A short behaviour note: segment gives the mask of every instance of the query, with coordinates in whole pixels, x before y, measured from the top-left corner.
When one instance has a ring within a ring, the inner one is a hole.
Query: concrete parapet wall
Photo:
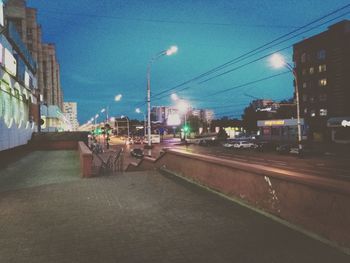
[[[302,228],[339,245],[346,248],[350,249],[350,182],[337,179],[309,175],[281,169],[227,160],[176,150],[166,150],[166,153],[157,160],[145,159],[136,167],[140,170],[163,168],[210,188],[220,192],[230,197],[237,198],[248,204],[261,210],[265,211]]]
[[[42,132],[40,133],[34,133],[32,138],[29,143],[30,147],[34,150],[76,150],[78,147],[78,142],[81,141],[85,142],[87,144],[88,137],[88,133],[86,132]]]
[[[79,141],[78,144],[78,150],[80,158],[80,164],[81,176],[85,178],[93,177],[92,176],[92,165],[93,157],[92,153],[85,143],[81,141]]]

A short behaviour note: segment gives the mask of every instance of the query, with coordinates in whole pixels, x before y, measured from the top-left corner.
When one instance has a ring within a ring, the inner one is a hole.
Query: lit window
[[[319,72],[325,72],[326,70],[326,64],[319,65],[319,66],[318,70],[319,68]]]
[[[319,82],[319,86],[326,86],[327,84],[327,80],[325,77],[324,79],[320,79]]]
[[[319,114],[321,116],[327,116],[327,109],[320,109]]]
[[[307,83],[305,82],[303,82],[302,87],[305,88],[307,87]]]
[[[310,67],[309,69],[309,73],[312,74],[314,73],[314,67]]]
[[[323,48],[321,51],[320,49],[317,53],[317,58],[320,60],[324,60],[326,57],[326,52]]]
[[[306,53],[303,53],[301,56],[301,62],[304,63],[306,62]]]
[[[308,110],[306,107],[304,110],[304,114],[307,114]]]
[[[311,110],[310,113],[310,114],[311,117],[315,117],[316,115],[316,114],[315,110]]]

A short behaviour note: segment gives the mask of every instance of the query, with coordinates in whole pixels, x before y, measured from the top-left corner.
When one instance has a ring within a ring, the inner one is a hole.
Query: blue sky
[[[122,115],[142,119],[135,111],[136,106],[145,111],[146,83],[147,64],[154,55],[172,45],[177,45],[179,49],[177,54],[159,59],[152,67],[151,91],[153,96],[159,93],[173,88],[215,68],[304,25],[348,4],[348,1],[291,0],[287,1],[273,0],[268,1],[258,0],[237,1],[233,0],[203,0],[173,1],[102,0],[98,1],[86,0],[62,0],[58,1],[36,0],[28,0],[27,5],[38,9],[39,21],[42,27],[44,41],[56,44],[57,54],[61,69],[61,80],[65,101],[76,101],[78,105],[78,118],[80,123],[84,123],[106,106],[110,108],[110,115],[118,116]],[[245,86],[247,83],[281,73],[286,70],[271,68],[267,58],[252,62],[262,56],[282,48],[289,47],[281,52],[291,61],[292,57],[292,44],[325,30],[330,25],[343,19],[350,19],[350,7],[315,24],[325,24],[235,64],[179,87],[175,90],[179,96],[189,100],[193,107],[213,109],[218,118],[224,115],[239,118],[245,106],[255,97],[279,100],[293,96],[292,74],[286,74]],[[170,91],[152,99],[152,105],[171,105]],[[123,94],[121,102],[115,102],[113,97],[118,94]],[[247,63],[248,65],[235,70],[235,68]],[[231,70],[231,72],[218,76],[217,75]]]

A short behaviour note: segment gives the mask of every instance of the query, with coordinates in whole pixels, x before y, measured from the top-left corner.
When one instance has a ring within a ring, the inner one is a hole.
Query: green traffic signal
[[[183,129],[186,134],[189,130],[190,130],[188,125],[184,125]]]

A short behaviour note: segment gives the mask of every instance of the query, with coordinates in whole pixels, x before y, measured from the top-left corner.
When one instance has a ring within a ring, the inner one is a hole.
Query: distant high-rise
[[[305,119],[308,129],[308,139],[316,141],[338,140],[350,141],[350,132],[348,127],[342,127],[341,122],[350,120],[350,20],[345,20],[329,27],[328,30],[304,40],[294,45],[294,53],[293,58],[298,81],[301,115]]]
[[[73,132],[74,131],[76,131],[78,129],[79,125],[77,118],[77,103],[75,102],[65,102],[63,103],[64,107],[64,113],[66,117],[69,121],[71,124]]]

